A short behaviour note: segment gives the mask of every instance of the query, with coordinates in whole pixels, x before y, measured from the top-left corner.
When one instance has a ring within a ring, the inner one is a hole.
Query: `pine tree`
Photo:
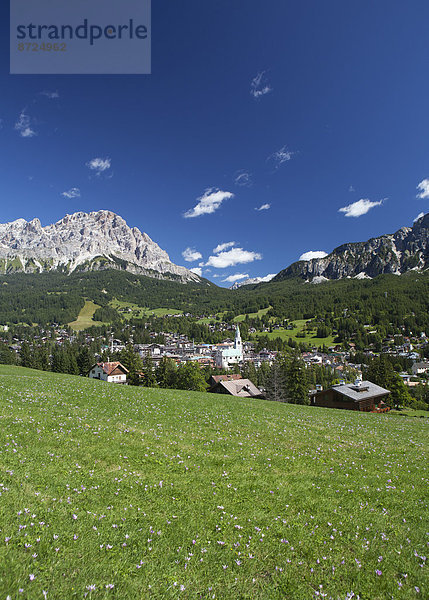
[[[92,366],[94,365],[95,361],[94,355],[93,355],[88,347],[84,346],[78,353],[77,358],[77,362],[79,370],[80,375],[87,376]]]
[[[284,371],[284,366],[279,360],[275,360],[272,365],[269,373],[266,379],[266,398],[269,400],[284,402],[286,401],[286,379]]]
[[[266,382],[270,372],[270,367],[268,362],[264,361],[259,368],[257,372],[257,384],[261,389],[261,387],[265,389],[266,386]]]
[[[69,346],[63,349],[65,364],[65,369],[63,372],[74,375],[79,375],[79,369],[77,361],[77,352],[73,347]]]
[[[295,404],[310,405],[309,393],[309,386],[305,363],[296,354],[289,358],[283,358],[286,380],[286,396],[288,401]]]
[[[48,347],[44,344],[42,346],[35,348],[33,352],[34,362],[34,368],[46,371],[50,370],[50,363]]]
[[[404,406],[408,406],[412,404],[413,400],[402,379],[394,370],[392,364],[385,355],[382,354],[378,357],[373,359],[364,372],[364,378],[390,391],[391,393],[385,402],[397,408]]]
[[[21,346],[20,353],[20,358],[21,366],[30,368],[34,368],[34,362],[31,350],[29,345],[28,342],[24,341]]]
[[[177,372],[177,385],[178,389],[197,391],[205,391],[207,387],[204,377],[204,374],[198,363],[189,362],[180,366]]]
[[[66,363],[64,353],[59,346],[55,346],[52,353],[51,370],[58,373],[66,373]]]
[[[245,363],[242,369],[242,375],[244,379],[248,379],[254,383],[255,384],[256,384],[258,380],[256,368],[253,362],[254,361],[249,361]]]
[[[155,372],[156,376],[156,380],[160,388],[174,388],[176,380],[177,374],[177,366],[175,362],[171,359],[164,356],[161,360],[158,367]]]
[[[241,375],[240,367],[239,364],[235,363],[234,363],[232,367],[232,373],[236,374],[240,374]]]
[[[142,370],[143,376],[143,385],[146,387],[156,387],[157,383],[152,361],[149,354],[146,354],[143,360]]]
[[[5,344],[1,344],[0,347],[0,364],[15,365],[16,363],[16,356],[14,352],[8,348]]]
[[[127,375],[127,381],[129,385],[139,385],[140,381],[140,374],[143,369],[143,364],[141,358],[139,354],[135,352],[133,347],[131,344],[127,344],[125,348],[119,353],[119,360],[123,365],[129,372]],[[153,388],[153,385],[149,386]]]

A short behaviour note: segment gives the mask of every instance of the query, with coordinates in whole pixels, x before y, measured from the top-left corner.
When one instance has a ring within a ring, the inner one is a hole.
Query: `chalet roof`
[[[109,376],[116,368],[122,369],[124,373],[128,373],[129,372],[121,363],[116,361],[116,362],[97,363],[98,366],[102,368],[104,373]]]
[[[359,385],[351,384],[333,385],[332,389],[353,401],[358,401],[372,398],[386,395],[391,393],[390,391],[369,381],[362,381]]]
[[[242,375],[238,374],[224,374],[222,375],[212,375],[210,379],[215,383],[217,383],[221,381],[225,381],[240,380]]]
[[[234,396],[239,397],[254,397],[259,396],[263,393],[248,379],[239,379],[232,381],[220,381],[218,385],[222,387],[229,393]]]

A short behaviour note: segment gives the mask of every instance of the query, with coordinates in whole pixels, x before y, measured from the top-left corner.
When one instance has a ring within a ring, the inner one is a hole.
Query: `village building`
[[[142,344],[135,347],[138,351],[141,357],[144,358],[148,355],[154,357],[158,357],[163,355],[165,351],[165,347],[166,346],[154,343],[152,344]]]
[[[238,324],[236,327],[235,338],[234,342],[233,347],[229,347],[217,350],[215,354],[215,364],[217,368],[228,369],[235,364],[239,364],[243,362],[243,346],[240,333]]]
[[[427,373],[429,373],[429,362],[427,361],[420,361],[422,362],[417,362],[413,364],[411,369],[414,376],[415,375],[419,375]]]
[[[200,367],[209,367],[214,368],[214,361],[212,357],[210,356],[200,355],[196,354],[198,355],[192,355],[188,356],[183,359],[183,362],[192,362],[200,365]]]
[[[276,358],[278,352],[264,349],[257,353],[254,352],[254,347],[252,347],[245,355],[244,359],[245,363],[253,363],[256,368],[260,368],[264,362],[271,366]]]
[[[110,348],[111,352],[118,352],[124,349],[125,347],[125,345],[121,340],[113,338],[111,339]]]
[[[103,381],[122,384],[126,384],[127,373],[130,372],[119,362],[107,362],[103,363],[97,363],[90,369],[89,374],[89,378],[98,379]]]
[[[420,380],[416,381],[417,377],[416,377],[404,372],[400,373],[399,374],[399,375],[404,383],[407,387],[416,387],[421,384]]]
[[[209,378],[208,383],[210,389],[217,385],[219,382],[224,381],[231,381],[238,380],[242,378],[241,374],[224,374],[220,375],[213,375]]]
[[[209,389],[209,392],[215,393],[226,394],[242,398],[263,398],[264,396],[263,392],[256,387],[249,379],[229,379],[219,378],[221,379]]]
[[[358,380],[353,384],[348,384],[344,383],[333,386],[327,390],[313,391],[310,396],[312,406],[346,409],[350,410],[370,412],[384,412],[390,409],[384,402],[391,392],[369,381],[364,381]]]

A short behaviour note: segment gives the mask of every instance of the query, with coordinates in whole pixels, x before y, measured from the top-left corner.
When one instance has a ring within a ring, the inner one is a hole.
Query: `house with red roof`
[[[89,378],[98,379],[103,381],[122,384],[126,384],[127,382],[126,378],[129,371],[119,362],[105,362],[103,363],[97,363],[90,369],[89,374]]]

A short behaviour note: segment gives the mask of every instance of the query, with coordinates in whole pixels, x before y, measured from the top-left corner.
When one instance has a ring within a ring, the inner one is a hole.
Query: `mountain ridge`
[[[255,285],[257,284],[271,281],[276,275],[275,273],[273,274],[267,274],[269,275],[263,277],[259,277],[247,278],[243,280],[235,282],[234,284],[229,287],[229,289],[234,290],[239,288],[242,287],[250,285]]]
[[[415,221],[412,227],[403,227],[394,233],[371,238],[365,242],[346,243],[339,246],[324,258],[315,258],[308,261],[297,261],[281,271],[273,278],[272,282],[298,277],[315,283],[319,283],[325,280],[334,280],[348,277],[361,278],[371,278],[388,273],[400,275],[411,270],[423,271],[429,268],[429,212]]]
[[[4,274],[14,272],[30,273],[57,270],[68,273],[78,270],[123,269],[134,273],[160,278],[171,278],[186,282],[190,281],[197,282],[201,281],[199,277],[184,267],[173,264],[167,253],[146,234],[136,227],[130,228],[122,217],[108,210],[101,210],[88,213],[78,212],[65,216],[55,223],[43,227],[38,218],[28,221],[21,218],[9,223],[0,224],[0,272]]]
[[[184,267],[173,264],[167,253],[146,234],[136,227],[130,228],[122,217],[107,209],[88,213],[78,212],[65,216],[57,222],[43,227],[39,219],[35,218],[30,221],[20,218],[8,223],[0,224],[0,274],[22,273],[40,273],[50,271],[57,271],[70,274],[76,271],[81,272],[114,269],[161,279],[169,279],[185,283],[203,283],[202,278]],[[273,277],[260,278],[250,278],[232,285],[232,289],[247,286],[267,285],[267,278],[271,278],[273,283],[287,279],[298,278],[315,283],[346,278],[371,278],[387,273],[400,275],[412,270],[423,271],[429,268],[429,212],[415,221],[412,227],[402,227],[393,234],[386,234],[361,242],[346,243],[337,247],[326,257],[294,262]]]

